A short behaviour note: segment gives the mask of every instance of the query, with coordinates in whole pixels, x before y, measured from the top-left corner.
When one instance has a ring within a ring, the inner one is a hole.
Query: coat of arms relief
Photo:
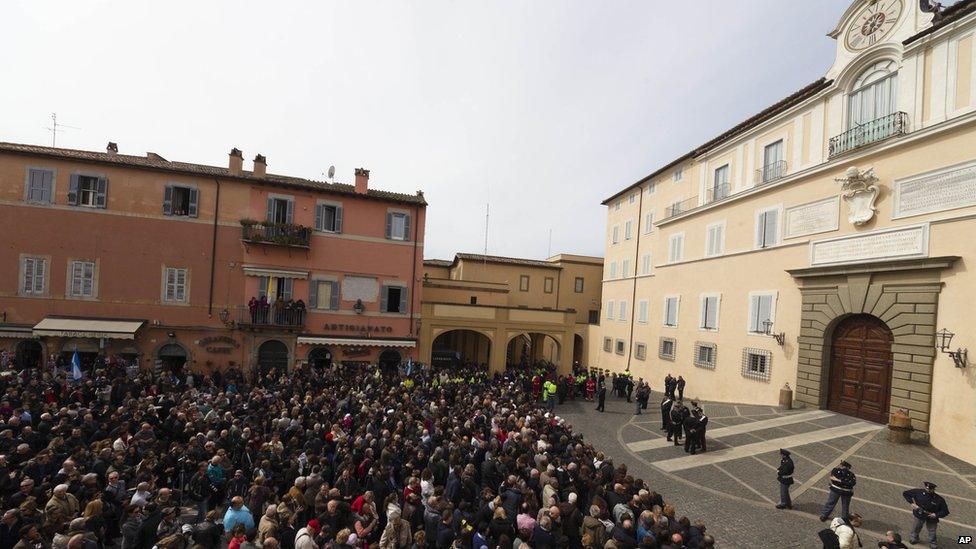
[[[879,180],[874,173],[874,169],[870,168],[862,171],[855,167],[849,167],[845,173],[845,177],[834,180],[842,183],[842,199],[847,203],[849,214],[848,221],[855,226],[864,225],[873,218],[876,210],[875,203],[881,191],[876,184]]]

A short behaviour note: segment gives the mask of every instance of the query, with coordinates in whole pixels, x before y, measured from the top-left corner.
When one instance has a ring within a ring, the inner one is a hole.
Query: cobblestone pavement
[[[643,415],[634,415],[634,404],[608,396],[605,413],[595,412],[595,404],[576,399],[557,407],[556,413],[567,420],[595,446],[613,458],[615,464],[626,463],[630,471],[677,506],[679,516],[701,517],[722,548],[811,548],[820,546],[816,533],[825,526],[817,517],[826,498],[829,472],[842,458],[850,462],[858,480],[851,509],[866,519],[859,532],[864,547],[874,547],[889,528],[901,533],[907,542],[913,516],[900,494],[906,489],[921,486],[922,481],[933,481],[949,505],[950,515],[939,525],[939,547],[956,546],[957,535],[976,535],[976,467],[926,446],[889,444],[884,427],[828,411],[807,409],[786,411],[767,406],[701,403],[708,417],[707,452],[692,457],[665,441],[661,428],[660,393],[655,393]],[[794,511],[775,510],[779,490],[775,479],[779,447],[791,450],[796,468],[792,490]]]

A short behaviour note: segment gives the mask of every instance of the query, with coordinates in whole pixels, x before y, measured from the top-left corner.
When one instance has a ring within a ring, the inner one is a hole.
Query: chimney
[[[107,154],[110,155],[116,155],[118,152],[118,147],[116,143],[114,142],[108,142],[106,149]]]
[[[267,164],[266,157],[260,154],[255,156],[254,161],[253,170],[252,174],[256,177],[264,177],[266,173]]]
[[[235,147],[229,152],[229,171],[231,175],[241,175],[243,170],[243,152]]]
[[[357,168],[355,171],[355,192],[358,194],[367,194],[368,190],[369,169]]]

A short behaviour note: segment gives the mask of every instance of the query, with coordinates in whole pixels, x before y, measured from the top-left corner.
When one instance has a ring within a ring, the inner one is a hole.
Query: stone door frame
[[[892,347],[893,357],[889,413],[902,409],[908,410],[913,428],[927,436],[931,403],[932,370],[936,352],[935,343],[938,297],[942,288],[941,271],[950,268],[959,256],[942,257],[807,268],[787,271],[799,282],[802,301],[795,400],[819,408],[826,408],[829,385],[832,332],[840,321],[854,314],[870,314],[882,320],[892,332],[894,339]]]

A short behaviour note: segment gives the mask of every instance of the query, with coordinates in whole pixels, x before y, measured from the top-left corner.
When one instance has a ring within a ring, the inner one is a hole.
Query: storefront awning
[[[29,339],[34,337],[32,331],[32,327],[28,325],[29,326],[6,325],[0,324],[0,338],[13,338],[20,339],[25,338]]]
[[[246,276],[282,278],[303,279],[307,279],[309,275],[308,271],[292,270],[284,269],[266,268],[254,266],[244,265],[243,270]]]
[[[111,320],[88,318],[55,318],[49,317],[44,319],[34,327],[32,331],[34,336],[85,338],[134,339],[136,331],[146,323],[142,320]]]
[[[297,344],[310,345],[356,346],[359,347],[385,347],[414,348],[417,344],[415,340],[405,339],[367,339],[347,338],[325,337],[298,337]]]

